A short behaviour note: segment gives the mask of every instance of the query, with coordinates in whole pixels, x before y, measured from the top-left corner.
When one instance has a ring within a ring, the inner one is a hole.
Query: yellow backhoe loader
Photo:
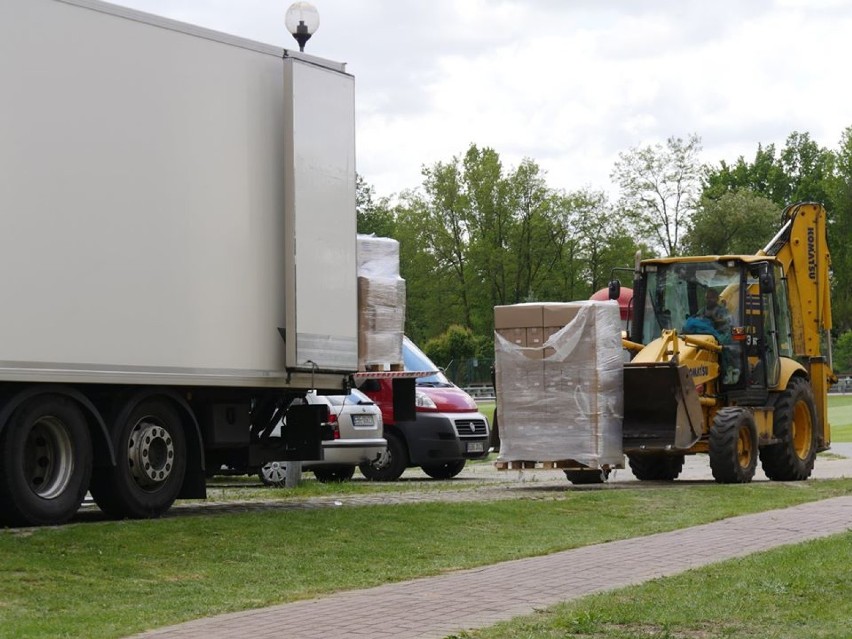
[[[826,241],[826,211],[817,203],[799,203],[784,210],[782,228],[766,247],[753,256],[735,255],[649,259],[638,263],[634,277],[633,321],[623,345],[636,354],[625,364],[623,446],[633,472],[639,480],[673,480],[680,474],[686,454],[708,453],[713,477],[719,483],[740,483],[752,481],[759,457],[764,473],[772,480],[806,480],[811,474],[817,453],[830,447],[830,429],[827,418],[827,391],[836,378],[832,370],[830,347],[831,310],[829,294],[829,253]],[[619,282],[611,283],[611,296],[619,296]]]

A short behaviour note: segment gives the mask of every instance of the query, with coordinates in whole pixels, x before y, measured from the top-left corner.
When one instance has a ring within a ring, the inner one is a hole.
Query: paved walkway
[[[487,626],[541,608],[596,592],[644,582],[649,579],[676,574],[692,568],[769,549],[852,530],[852,495],[736,518],[666,533],[591,546],[535,558],[513,561],[362,590],[344,592],[317,599],[203,619],[146,633],[139,638],[212,639],[250,636],[254,639],[293,637],[301,639],[386,639],[439,639],[463,630]]]

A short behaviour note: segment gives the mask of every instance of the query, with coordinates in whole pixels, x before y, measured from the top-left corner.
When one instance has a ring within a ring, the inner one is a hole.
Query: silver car
[[[333,428],[334,439],[322,441],[322,461],[302,461],[302,470],[311,470],[320,482],[339,482],[351,479],[357,465],[374,462],[386,451],[387,443],[383,436],[383,425],[381,411],[371,399],[356,389],[352,389],[349,395],[319,395],[312,393],[305,395],[308,404],[326,403],[329,408],[329,422]],[[284,486],[288,462],[268,462],[259,471],[260,481],[269,486]],[[272,431],[271,436],[280,436],[280,424]]]

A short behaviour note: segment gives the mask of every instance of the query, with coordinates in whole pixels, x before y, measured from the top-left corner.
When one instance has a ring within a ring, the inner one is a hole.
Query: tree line
[[[835,150],[819,146],[807,133],[792,132],[781,149],[759,143],[752,160],[741,156],[733,163],[702,164],[700,137],[670,137],[665,143],[635,147],[619,154],[611,173],[618,197],[591,188],[569,191],[549,186],[543,169],[533,159],[525,159],[516,167],[505,167],[496,149],[471,144],[464,153],[422,168],[422,184],[393,198],[377,196],[373,187],[358,176],[357,211],[359,232],[394,238],[400,242],[400,274],[408,281],[406,332],[443,366],[460,357],[490,357],[493,353],[493,306],[533,301],[568,301],[585,299],[608,283],[613,268],[633,266],[637,250],[643,256],[751,254],[766,245],[780,227],[782,209],[798,201],[821,201],[828,212],[832,273],[836,370],[852,372],[852,129],[846,128]]]

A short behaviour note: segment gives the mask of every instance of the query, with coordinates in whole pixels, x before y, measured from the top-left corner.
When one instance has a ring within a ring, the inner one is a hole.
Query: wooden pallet
[[[578,469],[587,468],[586,466],[574,460],[532,461],[522,460],[514,461],[498,461],[494,461],[494,466],[499,470],[513,470],[536,469],[564,469],[569,468]]]
[[[380,364],[369,364],[365,365],[365,370],[368,372],[376,372],[391,371],[395,372],[404,371],[404,363],[382,363]]]

